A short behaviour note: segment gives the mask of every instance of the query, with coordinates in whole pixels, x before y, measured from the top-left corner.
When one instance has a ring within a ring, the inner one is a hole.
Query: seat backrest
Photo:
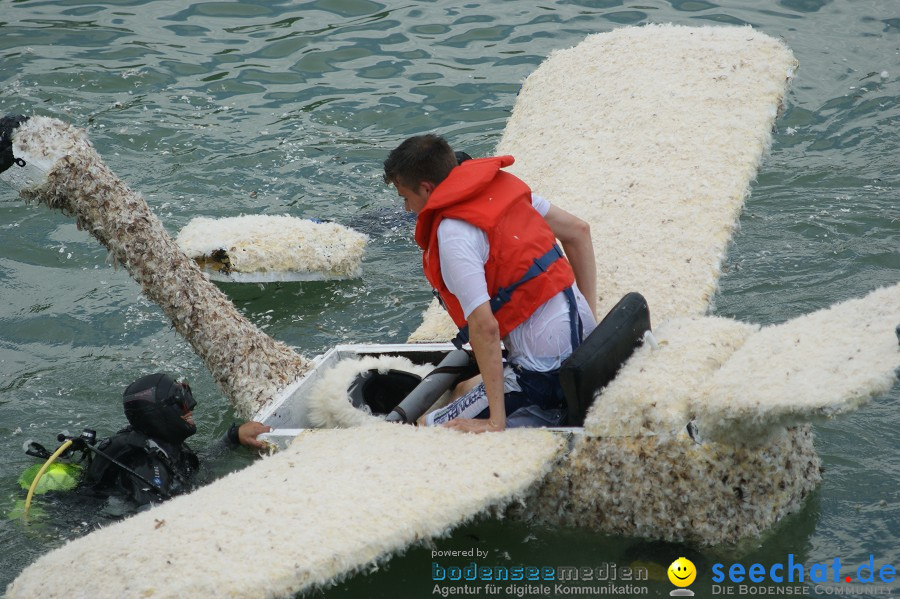
[[[645,298],[637,292],[629,292],[617,303],[584,341],[563,363],[560,369],[560,382],[567,402],[569,426],[582,426],[587,412],[594,400],[595,393],[612,381],[621,366],[641,343],[645,331],[651,329],[649,309]]]

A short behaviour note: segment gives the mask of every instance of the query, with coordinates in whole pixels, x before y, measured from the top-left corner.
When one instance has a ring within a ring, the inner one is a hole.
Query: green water
[[[332,219],[366,231],[372,236],[361,279],[345,282],[223,287],[242,311],[267,332],[312,356],[341,341],[402,341],[416,327],[429,296],[411,237],[412,222],[379,177],[385,153],[410,134],[436,130],[473,155],[488,154],[500,137],[520,83],[553,49],[573,46],[588,34],[641,23],[749,24],[786,41],[802,64],[768,158],[758,176],[728,257],[713,313],[764,324],[782,321],[900,280],[900,143],[900,1],[824,0],[638,0],[410,2],[399,5],[359,0],[292,2],[60,1],[0,0],[0,112],[52,115],[85,127],[109,166],[145,197],[173,234],[193,217],[261,213]],[[197,448],[211,445],[231,423],[231,413],[199,360],[124,272],[105,265],[105,251],[64,216],[21,203],[9,189],[0,191],[0,511],[7,515],[25,495],[15,481],[32,462],[20,448],[29,437],[50,445],[59,430],[92,427],[106,435],[121,426],[120,390],[143,372],[165,370],[190,379],[199,399]],[[818,449],[826,467],[825,482],[803,510],[747,549],[742,561],[774,564],[792,553],[803,563],[834,561],[855,566],[869,559],[900,566],[900,391],[896,388],[856,413],[816,426]],[[710,564],[726,559],[716,554],[571,530],[553,531],[488,520],[464,525],[433,548],[488,549],[490,564],[554,566],[655,561],[665,566],[680,553],[689,553],[702,573],[694,588],[708,588]],[[43,500],[45,518],[32,525],[0,517],[0,589],[38,556],[97,525],[97,516]],[[431,548],[419,548],[316,594],[331,597],[431,597]],[[248,455],[208,455],[209,471],[219,474],[249,463]],[[650,595],[667,597],[671,584],[650,581]]]

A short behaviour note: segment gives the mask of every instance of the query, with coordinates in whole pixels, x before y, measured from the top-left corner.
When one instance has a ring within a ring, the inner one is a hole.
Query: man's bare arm
[[[473,310],[467,318],[470,341],[484,383],[489,405],[489,416],[488,420],[478,419],[454,419],[444,425],[450,428],[470,432],[503,431],[506,426],[506,419],[504,389],[504,380],[499,330],[499,326],[491,310],[489,302],[485,302]]]
[[[552,204],[544,218],[556,237],[560,242],[573,269],[577,285],[587,301],[592,311],[596,315],[597,292],[596,281],[596,263],[589,223]]]

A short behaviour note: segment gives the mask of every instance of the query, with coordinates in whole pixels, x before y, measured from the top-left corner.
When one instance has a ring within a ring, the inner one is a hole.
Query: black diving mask
[[[193,396],[190,386],[185,382],[176,382],[173,390],[169,397],[164,402],[165,405],[170,405],[180,408],[184,414],[192,411],[197,403]]]

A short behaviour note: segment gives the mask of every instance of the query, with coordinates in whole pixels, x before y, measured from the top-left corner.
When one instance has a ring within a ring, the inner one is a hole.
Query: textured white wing
[[[695,28],[670,25],[649,25],[590,36],[574,48],[555,52],[524,82],[496,154],[512,154],[517,161],[510,169],[540,194],[591,223],[598,268],[598,315],[602,316],[628,291],[639,291],[647,298],[654,321],[704,314],[716,289],[720,266],[751,182],[769,145],[774,122],[797,63],[792,53],[783,43],[750,28],[720,27]],[[413,334],[413,340],[445,340],[455,334],[438,312],[430,309],[421,329]]]
[[[71,598],[73,589],[101,589],[106,597],[198,598],[203,597],[286,597],[373,565],[416,542],[439,535],[493,506],[503,505],[522,495],[548,471],[561,446],[561,439],[546,431],[532,430],[502,434],[468,435],[437,428],[425,429],[387,423],[360,428],[309,431],[300,436],[289,449],[203,488],[65,545],[34,562],[7,588],[8,598]],[[65,572],[65,576],[47,576],[47,572]],[[416,468],[398,467],[413,462]]]
[[[850,300],[779,325],[767,327],[752,335],[702,387],[694,409],[702,436],[716,439],[742,439],[746,441],[765,436],[772,430],[854,410],[871,398],[889,391],[895,382],[900,364],[900,347],[896,331],[900,321],[900,284],[873,291],[864,298]]]

